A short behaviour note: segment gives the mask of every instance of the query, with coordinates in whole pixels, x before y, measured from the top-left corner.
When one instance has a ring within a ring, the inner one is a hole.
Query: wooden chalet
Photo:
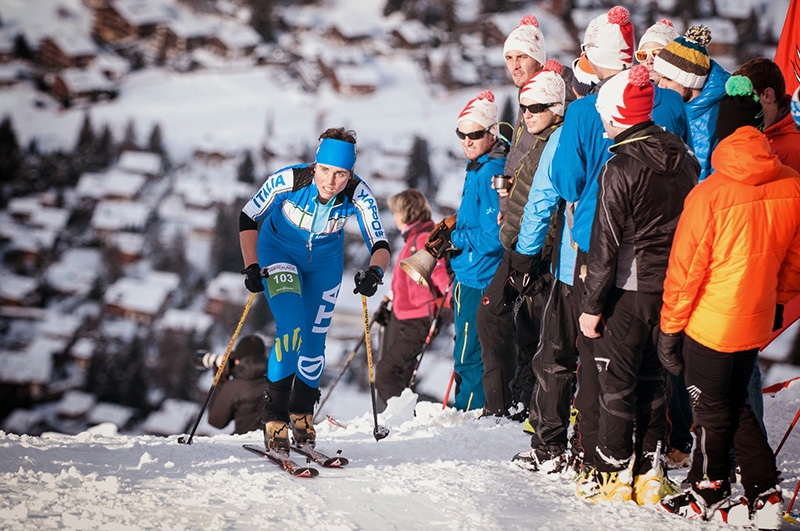
[[[94,12],[93,31],[104,42],[118,43],[136,39],[148,38],[156,34],[159,25],[169,19],[168,13],[161,3],[150,0],[113,0],[100,7],[96,8]]]
[[[83,68],[91,64],[97,54],[97,46],[90,40],[80,35],[72,34],[58,34],[42,37],[39,46],[39,60],[44,66],[54,69],[74,68],[76,67]]]

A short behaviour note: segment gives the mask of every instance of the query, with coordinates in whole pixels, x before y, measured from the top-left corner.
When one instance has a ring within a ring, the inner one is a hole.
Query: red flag
[[[774,62],[779,65],[786,81],[787,94],[793,94],[795,90],[800,84],[800,0],[790,0],[790,4],[775,54]]]
[[[776,331],[772,332],[767,341],[761,348],[762,351],[776,338],[784,332],[790,326],[800,319],[800,296],[796,296],[784,306],[783,327]]]

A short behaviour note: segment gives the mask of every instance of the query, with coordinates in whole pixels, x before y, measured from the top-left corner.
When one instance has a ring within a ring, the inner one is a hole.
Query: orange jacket
[[[720,352],[735,352],[759,347],[772,331],[776,302],[785,303],[800,293],[800,177],[796,171],[782,164],[771,151],[766,137],[754,127],[746,126],[740,128],[719,143],[712,155],[712,164],[716,171],[688,194],[674,238],[664,288],[661,328],[666,333],[684,332],[702,345]]]
[[[785,117],[764,130],[764,133],[769,141],[772,152],[778,156],[780,162],[800,172],[800,133],[796,128],[792,115],[789,113]]]

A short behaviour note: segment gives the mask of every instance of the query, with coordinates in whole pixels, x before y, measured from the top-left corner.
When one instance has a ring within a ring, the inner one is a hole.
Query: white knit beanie
[[[520,90],[519,97],[520,102],[524,99],[533,100],[535,103],[546,104],[556,103],[548,109],[559,116],[564,116],[565,90],[565,83],[561,76],[563,69],[560,63],[554,60],[548,60],[544,65],[543,69],[534,74],[523,86]]]
[[[655,42],[659,44],[663,47],[680,35],[675,28],[671,20],[663,18],[648,28],[642,36],[639,42],[639,49],[641,49],[644,44],[650,42]]]
[[[542,66],[546,61],[546,53],[545,40],[543,35],[539,28],[538,20],[533,15],[526,15],[521,20],[520,25],[511,32],[504,43],[503,55],[513,50],[523,52],[535,60]]]
[[[584,37],[585,53],[588,60],[595,66],[615,70],[622,70],[632,65],[634,50],[634,31],[628,10],[621,6],[614,6],[608,12],[597,17],[590,22],[586,29]]]
[[[486,129],[490,129],[490,132],[496,135],[498,132],[498,108],[494,101],[495,97],[493,93],[487,89],[478,94],[476,98],[470,100],[458,116],[457,125],[464,121],[471,121],[480,125]]]

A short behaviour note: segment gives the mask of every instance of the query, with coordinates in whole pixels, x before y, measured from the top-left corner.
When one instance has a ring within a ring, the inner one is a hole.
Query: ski
[[[243,447],[249,451],[266,458],[271,462],[280,467],[292,475],[298,477],[303,477],[312,478],[318,476],[319,472],[317,469],[307,466],[303,466],[296,462],[288,458],[282,458],[268,452],[261,448],[252,445],[244,444]]]
[[[329,468],[339,468],[347,466],[350,461],[346,458],[341,456],[341,450],[338,450],[335,456],[329,456],[313,448],[308,443],[300,445],[296,443],[292,447],[293,450],[309,458],[324,467]]]

